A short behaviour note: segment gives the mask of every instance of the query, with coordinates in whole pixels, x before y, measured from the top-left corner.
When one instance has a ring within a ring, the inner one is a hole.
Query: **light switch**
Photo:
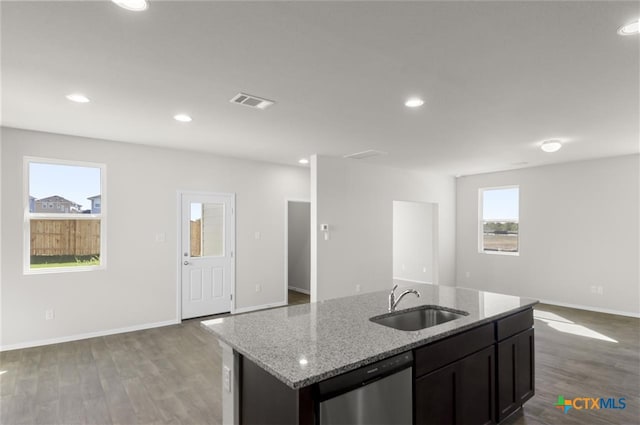
[[[155,242],[157,243],[161,243],[165,242],[165,233],[156,233],[155,236]]]
[[[260,240],[261,236],[261,233],[257,231],[257,232],[254,233],[254,236],[255,240]]]

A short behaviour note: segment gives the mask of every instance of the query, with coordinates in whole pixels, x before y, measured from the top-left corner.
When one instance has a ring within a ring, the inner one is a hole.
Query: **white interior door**
[[[235,247],[235,196],[231,194],[195,194],[183,193],[181,201],[182,248],[181,253],[182,319],[217,314],[231,311],[235,271],[234,251]]]

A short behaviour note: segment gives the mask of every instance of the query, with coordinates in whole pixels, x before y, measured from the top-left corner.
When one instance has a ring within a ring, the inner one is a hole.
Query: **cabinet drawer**
[[[499,320],[496,323],[496,337],[498,341],[503,340],[520,332],[533,327],[533,309],[529,309],[515,314]]]
[[[420,348],[415,350],[416,377],[421,376],[462,358],[494,343],[494,337],[493,322],[479,327]]]

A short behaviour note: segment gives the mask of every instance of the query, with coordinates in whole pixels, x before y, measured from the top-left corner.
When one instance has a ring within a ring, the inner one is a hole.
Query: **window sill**
[[[106,265],[102,265],[98,266],[85,266],[63,267],[42,268],[36,269],[27,269],[23,271],[23,275],[33,275],[54,274],[63,273],[86,272],[97,271],[102,270],[106,270]]]
[[[496,251],[486,251],[482,250],[484,251],[479,251],[480,254],[496,255],[511,256],[516,256],[516,257],[520,255],[519,252]]]

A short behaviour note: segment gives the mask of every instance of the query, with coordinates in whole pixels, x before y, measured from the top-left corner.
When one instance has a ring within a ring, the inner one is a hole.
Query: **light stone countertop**
[[[404,297],[398,306],[398,310],[408,309],[422,305],[436,305],[469,312],[468,316],[418,331],[401,331],[371,322],[369,318],[387,313],[389,290],[329,300],[322,302],[278,308],[203,321],[202,326],[238,352],[264,369],[293,389],[297,389],[434,341],[527,308],[538,302],[532,299],[462,288],[424,284],[415,284],[396,289],[396,295],[409,287],[421,291],[420,299],[410,294]]]

